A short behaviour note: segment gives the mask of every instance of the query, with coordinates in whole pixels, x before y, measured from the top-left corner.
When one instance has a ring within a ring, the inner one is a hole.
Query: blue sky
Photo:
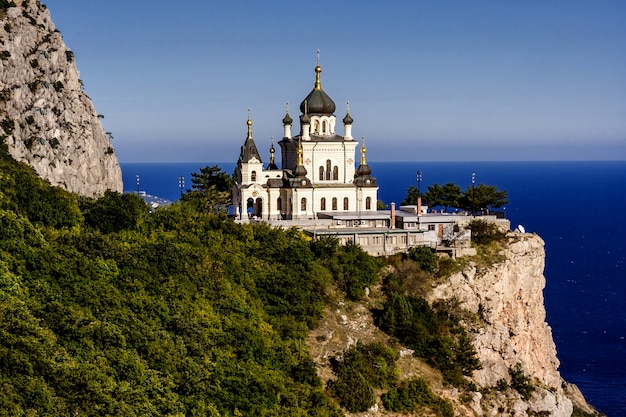
[[[290,103],[290,115],[297,121],[299,104],[314,86],[316,50],[321,49],[322,86],[337,105],[336,116],[344,118],[346,101],[350,101],[354,137],[366,136],[369,161],[544,160],[585,160],[626,159],[626,0],[484,1],[319,1],[311,2],[265,1],[44,0],[68,47],[74,51],[84,85],[113,140],[120,162],[235,162],[246,135],[247,112],[251,109],[254,139],[261,150],[269,148],[271,135],[280,140],[286,101]]]

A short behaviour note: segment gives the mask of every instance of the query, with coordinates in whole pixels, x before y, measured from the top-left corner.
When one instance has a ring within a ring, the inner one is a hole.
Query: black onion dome
[[[308,113],[315,114],[333,114],[336,108],[335,104],[331,98],[322,90],[316,90],[314,89],[303,101],[300,106],[301,112],[305,113],[305,102],[309,103],[308,104]]]
[[[315,69],[316,75],[316,81],[314,89],[309,94],[302,102],[300,105],[300,110],[302,113],[321,114],[333,114],[336,108],[335,104],[331,98],[324,92],[321,86],[320,75],[322,69],[318,64]]]
[[[297,165],[295,168],[294,173],[297,178],[302,178],[306,177],[307,173],[307,172],[306,168],[302,165]]]
[[[301,125],[302,124],[310,124],[310,116],[306,113],[300,116]]]
[[[366,176],[372,175],[371,174],[371,168],[366,164],[362,164],[357,168],[355,177]]]
[[[343,118],[343,122],[345,125],[349,125],[353,124],[353,119],[349,113],[346,113],[346,116]]]
[[[285,116],[282,121],[283,123],[283,125],[291,125],[293,123],[293,119],[290,116],[288,112],[287,112]]]

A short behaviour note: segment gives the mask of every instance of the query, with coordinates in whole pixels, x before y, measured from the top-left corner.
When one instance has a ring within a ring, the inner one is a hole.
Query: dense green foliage
[[[414,355],[423,359],[440,370],[446,382],[455,386],[464,387],[468,386],[468,381],[463,377],[471,375],[472,371],[481,368],[476,352],[464,328],[460,325],[457,311],[452,303],[438,303],[431,307],[425,299],[417,295],[420,291],[419,283],[413,282],[416,276],[420,279],[424,279],[424,275],[420,275],[418,271],[408,269],[408,273],[393,274],[387,278],[385,287],[388,295],[381,311],[378,316],[377,325],[383,330],[397,338],[400,342],[414,350]],[[402,268],[400,272],[407,270],[406,264],[399,264]]]
[[[223,216],[198,211],[194,205],[182,202],[151,213],[136,196],[109,193],[97,200],[79,199],[38,179],[32,170],[1,152],[0,161],[0,416],[120,415],[129,416],[229,416],[240,415],[270,416],[341,416],[341,412],[323,388],[302,339],[321,316],[334,275],[325,265],[330,259],[317,259],[310,241],[297,231],[282,232],[263,225],[237,225]],[[347,269],[338,256],[338,270]]]
[[[149,208],[141,198],[134,194],[121,194],[109,191],[106,191],[104,195],[98,199],[81,198],[79,205],[84,216],[85,224],[105,234],[127,230],[136,230],[142,220],[149,213]]]
[[[429,247],[423,246],[417,246],[410,248],[407,254],[407,257],[416,263],[419,269],[429,273],[433,273],[437,268],[438,264],[437,257],[434,253]]]
[[[374,389],[388,388],[397,379],[397,372],[395,364],[397,357],[397,352],[381,343],[376,342],[368,344],[357,343],[344,352],[343,357],[333,363],[333,370],[337,376],[336,380],[329,382],[329,390],[347,410],[354,412],[362,412],[373,406],[376,400]]]
[[[433,411],[436,415],[444,417],[450,417],[454,416],[454,411],[450,402],[433,394],[428,385],[423,379],[417,378],[405,381],[381,396],[382,402],[385,408],[390,411],[399,412],[412,412],[416,411],[421,407],[426,407]]]
[[[29,219],[31,223],[47,226],[59,227],[76,225],[82,221],[82,216],[78,207],[76,196],[65,192],[57,187],[51,187],[49,183],[38,177],[32,168],[25,164],[18,164],[9,156],[6,145],[0,141],[0,209],[14,212]]]
[[[349,241],[345,246],[340,245],[338,240],[333,237],[323,237],[313,243],[313,251],[316,257],[320,259],[321,263],[333,274],[335,282],[338,288],[344,291],[349,299],[356,300],[362,298],[365,294],[365,289],[375,281],[378,277],[377,273],[380,268],[380,265],[377,259],[370,256],[359,248],[359,246]]]
[[[380,261],[367,255],[356,244],[340,245],[335,238],[311,239],[295,229],[285,231],[262,224],[237,225],[217,210],[220,202],[204,192],[230,185],[216,166],[201,174],[196,196],[151,212],[139,197],[108,192],[98,199],[79,198],[38,178],[31,168],[10,158],[3,147],[0,158],[0,416],[120,415],[129,416],[341,416],[338,404],[351,411],[364,411],[376,402],[376,392],[386,391],[389,408],[404,410],[424,406],[444,416],[449,405],[422,388],[418,382],[397,383],[396,351],[380,343],[354,345],[332,364],[337,378],[324,388],[303,340],[322,315],[332,289],[341,290],[350,300],[360,299],[379,277]],[[465,376],[480,366],[468,338],[451,308],[439,305],[432,307],[413,292],[419,285],[409,282],[434,276],[441,268],[431,250],[417,247],[398,264],[398,275],[384,285],[388,296],[378,324],[442,372],[447,382],[462,387]],[[420,391],[415,404],[405,399]]]
[[[338,400],[340,404],[348,410],[354,412],[365,411],[376,403],[375,388],[387,388],[396,378],[396,370],[395,366],[397,355],[391,348],[380,343],[375,342],[367,344],[358,343],[344,352],[343,357],[333,362],[333,370],[337,376],[337,380],[329,382],[329,390]]]

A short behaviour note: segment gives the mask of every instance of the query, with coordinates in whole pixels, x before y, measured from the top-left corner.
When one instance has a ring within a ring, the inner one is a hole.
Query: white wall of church
[[[355,153],[357,142],[353,141],[348,142],[344,141],[340,142],[323,142],[312,142],[302,143],[303,153],[303,161],[304,165],[307,170],[307,177],[311,180],[313,184],[321,184],[330,182],[342,184],[351,184],[354,178],[355,170],[354,164],[355,160]],[[324,179],[320,180],[320,168],[322,168],[324,175]],[[328,170],[328,165],[327,161],[330,161],[330,175],[327,174]],[[336,180],[334,174],[335,166],[337,174]]]
[[[242,178],[240,183],[247,185],[253,183],[260,182],[264,182],[260,176],[263,171],[263,167],[262,163],[253,161],[241,165],[241,170],[240,168]]]

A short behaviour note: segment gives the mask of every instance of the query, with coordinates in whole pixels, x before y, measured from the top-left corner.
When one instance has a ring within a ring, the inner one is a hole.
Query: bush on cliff
[[[364,344],[359,342],[343,352],[343,357],[332,361],[333,370],[337,376],[336,380],[329,382],[328,389],[344,408],[352,412],[361,412],[365,411],[375,404],[374,389],[388,388],[397,379],[397,372],[395,364],[398,354],[392,349],[379,342]]]
[[[458,324],[458,320],[453,313],[447,306],[439,303],[434,310],[425,299],[392,292],[388,296],[378,320],[377,325],[383,330],[397,338],[401,342],[414,350],[414,355],[424,359],[442,372],[445,381],[455,386],[463,387],[468,383],[463,377],[471,375],[472,371],[481,368],[480,362],[477,358],[476,353],[464,328]]]
[[[382,403],[386,410],[394,412],[411,413],[417,411],[420,407],[424,407],[428,408],[438,416],[445,417],[450,417],[454,416],[454,411],[450,402],[433,394],[427,382],[420,378],[415,378],[409,380],[403,381],[396,387],[381,396]]]

